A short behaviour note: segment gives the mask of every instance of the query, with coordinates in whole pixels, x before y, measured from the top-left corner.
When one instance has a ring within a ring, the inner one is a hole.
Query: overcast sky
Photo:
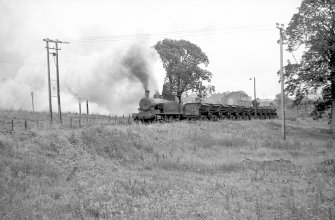
[[[122,62],[120,57],[125,55],[133,45],[140,45],[144,55],[149,57],[150,68],[154,79],[150,88],[161,91],[162,81],[165,73],[159,60],[152,53],[152,45],[165,38],[184,39],[196,44],[208,55],[210,63],[208,68],[213,74],[212,84],[216,86],[216,92],[243,90],[253,97],[253,82],[248,79],[256,76],[257,98],[272,98],[281,91],[276,73],[279,68],[279,46],[277,42],[279,35],[276,23],[288,24],[292,16],[300,5],[301,0],[213,0],[193,1],[189,0],[179,1],[164,0],[140,1],[100,1],[93,0],[71,1],[31,0],[27,1],[11,0],[0,0],[0,89],[1,95],[0,108],[7,109],[31,109],[30,90],[35,92],[36,110],[48,110],[46,54],[44,38],[68,40],[71,44],[63,44],[60,53],[60,69],[62,104],[63,111],[77,111],[77,98],[90,99],[94,112],[116,114],[122,111],[131,112],[136,111],[138,100],[142,95],[143,88],[140,82],[122,78],[120,67],[114,63]],[[291,59],[292,55],[285,51],[284,60]],[[54,99],[54,109],[56,109],[56,99]],[[52,74],[54,74],[54,65],[52,65]],[[116,34],[124,36],[115,38]],[[137,40],[135,35],[142,36]]]

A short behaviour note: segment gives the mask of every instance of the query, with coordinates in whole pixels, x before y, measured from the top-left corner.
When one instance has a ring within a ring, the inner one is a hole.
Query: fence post
[[[12,119],[11,123],[12,131],[14,131],[14,119]]]
[[[24,123],[25,131],[27,130],[27,123],[26,119]]]

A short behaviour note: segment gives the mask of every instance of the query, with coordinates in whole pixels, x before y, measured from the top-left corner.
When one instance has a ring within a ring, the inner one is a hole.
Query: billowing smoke
[[[94,54],[89,57],[82,57],[74,63],[80,63],[81,68],[72,69],[66,70],[71,74],[64,83],[68,91],[77,99],[87,100],[96,104],[100,109],[104,109],[108,112],[118,114],[136,112],[140,98],[144,96],[144,90],[149,90],[153,92],[159,90],[159,86],[156,79],[162,80],[164,72],[156,68],[161,65],[159,62],[158,55],[155,50],[144,42],[140,41],[129,45],[123,45],[118,48],[109,49],[105,51]]]
[[[88,100],[90,105],[90,112],[113,114],[128,114],[137,111],[139,99],[144,96],[144,90],[149,89],[153,94],[155,90],[161,91],[164,75],[164,70],[156,52],[152,47],[155,42],[146,42],[140,41],[134,42],[126,41],[104,42],[77,44],[70,40],[70,44],[60,45],[62,50],[59,51],[61,100],[63,112],[78,112],[78,100]],[[72,36],[76,38],[91,36],[101,36],[116,30],[110,29],[112,25],[97,17],[93,17],[84,21],[72,19],[73,12],[70,8],[62,13],[62,17],[48,9],[53,8],[60,8],[64,9],[62,5],[53,1],[40,1],[38,7],[25,1],[0,1],[0,92],[1,96],[0,103],[0,109],[27,110],[32,110],[31,90],[34,94],[35,111],[48,111],[48,91],[45,42],[41,39],[48,38],[64,40],[64,36]],[[54,57],[50,54],[50,61],[53,97],[56,95],[55,84],[55,66]],[[53,110],[57,112],[57,98],[52,98]],[[73,8],[78,7],[74,3]],[[99,26],[102,21],[104,25]]]
[[[150,79],[154,79],[150,66],[153,61],[152,59],[154,54],[151,54],[145,51],[148,49],[142,48],[138,45],[134,44],[131,48],[130,47],[123,59],[122,65],[127,69],[129,74],[127,75],[131,77],[131,78],[135,77],[135,78],[139,79],[142,84],[144,89],[147,90],[149,89],[149,83]]]
[[[90,105],[90,112],[109,114],[129,114],[137,111],[139,101],[144,95],[144,90],[150,90],[152,95],[155,91],[160,91],[163,83],[164,73],[157,52],[147,43],[142,41],[133,43],[127,42],[121,45],[93,51],[88,54],[70,53],[72,48],[64,46],[63,51],[60,55],[60,78],[62,110],[65,112],[69,111],[74,112],[78,112],[78,100],[83,101],[88,100]],[[34,91],[35,95],[35,108],[39,111],[48,111],[47,71],[45,58],[42,53],[39,58],[40,64],[34,67],[28,62],[34,62],[34,59],[27,60],[28,64],[22,66],[16,75],[11,79],[7,79],[1,82],[0,93],[4,94],[0,102],[0,108],[5,109],[10,109],[13,104],[13,109],[18,110],[19,108],[31,110],[30,91]],[[51,59],[51,78],[55,80],[55,70],[52,56]],[[53,109],[57,111],[57,105],[56,98],[53,98]],[[55,81],[52,81],[52,88],[55,87]],[[51,91],[55,97],[56,90]]]

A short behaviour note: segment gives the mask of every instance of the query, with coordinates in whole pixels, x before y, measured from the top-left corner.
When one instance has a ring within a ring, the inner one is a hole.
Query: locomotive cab
[[[167,100],[162,98],[162,95],[156,94],[155,94],[153,98],[149,98],[149,91],[145,91],[145,97],[142,98],[139,103],[139,111],[140,112],[135,115],[133,115],[134,120],[137,121],[147,121],[162,120],[180,118],[180,117],[182,113],[182,103],[178,104],[180,102]]]

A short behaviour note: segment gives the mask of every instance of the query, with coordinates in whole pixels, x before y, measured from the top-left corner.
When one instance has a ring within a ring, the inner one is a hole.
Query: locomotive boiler
[[[142,98],[139,103],[139,113],[132,114],[135,121],[148,121],[167,120],[180,119],[182,112],[183,105],[174,99],[176,98],[171,96],[169,97],[163,97],[162,95],[156,94],[151,98],[149,97],[150,93],[149,91],[145,91],[145,97]]]

